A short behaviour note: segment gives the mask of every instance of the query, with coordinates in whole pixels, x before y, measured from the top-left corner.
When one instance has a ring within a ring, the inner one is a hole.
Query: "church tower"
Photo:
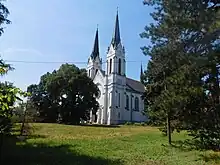
[[[107,61],[109,62],[108,69],[108,73],[106,74],[116,74],[121,76],[125,76],[125,51],[123,46],[121,42],[120,31],[119,25],[119,21],[118,10],[117,12],[115,24],[115,28],[113,34],[112,40],[109,49],[108,47],[107,57]]]
[[[117,11],[114,30],[112,40],[107,52],[106,69],[106,93],[108,93],[109,94],[105,97],[108,98],[108,99],[106,103],[106,109],[107,115],[106,113],[107,124],[118,124],[118,122],[122,120],[123,116],[122,116],[125,105],[124,97],[126,90],[126,75],[125,70],[126,72],[125,63],[125,51],[121,41],[119,24],[119,20],[118,11]]]
[[[94,46],[91,54],[88,60],[87,68],[87,72],[88,76],[92,79],[96,76],[95,75],[100,68],[101,71],[102,67],[102,62],[99,55],[99,41],[98,28],[97,28],[95,37]]]

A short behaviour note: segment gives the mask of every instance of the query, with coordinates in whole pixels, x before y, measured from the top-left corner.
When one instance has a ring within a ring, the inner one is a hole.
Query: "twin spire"
[[[115,28],[114,30],[112,39],[111,43],[115,49],[120,42],[121,42],[120,33],[119,23],[118,10],[117,11],[116,20],[115,24]],[[97,27],[95,38],[93,50],[91,54],[91,57],[93,60],[96,59],[97,56],[99,56],[99,38],[98,33],[98,29]]]
[[[120,36],[119,21],[118,14],[118,10],[117,13],[116,18],[115,27],[112,40],[111,44],[112,44],[114,48],[121,42]]]
[[[98,30],[98,26],[97,28],[95,38],[93,50],[91,56],[91,57],[93,60],[96,59],[97,56],[99,56],[99,43]]]

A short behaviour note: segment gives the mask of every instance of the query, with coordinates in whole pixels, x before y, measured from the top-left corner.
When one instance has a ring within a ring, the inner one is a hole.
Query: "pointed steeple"
[[[142,63],[141,64],[141,69],[140,78],[140,82],[143,83],[143,76],[144,76],[143,72]]]
[[[91,54],[91,57],[93,60],[96,59],[97,56],[99,56],[99,41],[98,30],[98,26],[97,28],[95,38],[93,50]]]
[[[116,18],[115,27],[112,40],[111,45],[112,43],[113,47],[116,47],[121,41],[120,34],[119,21],[118,14],[118,10],[117,8],[117,13]]]
[[[142,64],[141,62],[141,74],[139,75],[143,75],[143,71]]]

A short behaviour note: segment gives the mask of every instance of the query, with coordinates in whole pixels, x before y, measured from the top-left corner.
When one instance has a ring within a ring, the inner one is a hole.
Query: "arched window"
[[[90,68],[89,70],[89,78],[90,76]]]
[[[98,69],[96,69],[96,74],[98,71]]]
[[[118,74],[121,75],[121,59],[119,59],[118,68]]]
[[[129,110],[129,97],[130,96],[126,95],[126,109]]]
[[[138,97],[135,97],[135,110],[137,110],[138,112],[139,108],[139,101]]]
[[[112,59],[110,59],[110,60],[109,73],[113,72],[112,71]]]

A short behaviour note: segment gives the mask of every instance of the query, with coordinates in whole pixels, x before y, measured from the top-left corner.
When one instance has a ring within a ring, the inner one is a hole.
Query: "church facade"
[[[144,102],[141,97],[145,89],[143,84],[140,82],[127,77],[126,76],[126,66],[125,49],[121,41],[119,25],[119,18],[117,12],[116,18],[115,27],[111,43],[108,49],[107,54],[105,72],[102,68],[102,60],[99,53],[99,39],[98,28],[95,36],[94,48],[88,60],[87,71],[88,75],[93,81],[97,86],[99,90],[99,95],[97,99],[99,103],[99,109],[96,114],[90,113],[90,122],[92,123],[112,125],[117,124],[121,124],[127,122],[142,122],[146,121],[147,117],[143,114],[144,106]]]

